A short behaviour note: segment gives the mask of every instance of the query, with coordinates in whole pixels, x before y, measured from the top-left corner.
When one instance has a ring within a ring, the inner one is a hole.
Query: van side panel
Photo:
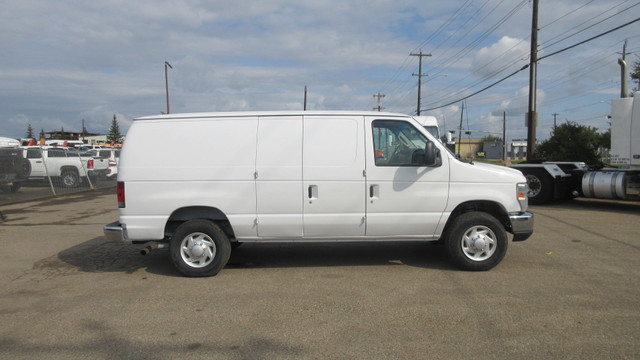
[[[127,226],[127,235],[132,241],[163,238],[164,223],[172,212],[182,207],[203,206],[219,209],[228,217],[238,238],[257,236],[255,221],[255,149],[258,119],[254,117],[238,118],[171,119],[135,121],[128,133],[128,138],[137,140],[128,142],[122,149],[118,180],[125,182],[125,190],[127,195],[126,208],[120,209],[121,222]]]
[[[258,236],[262,238],[302,238],[303,217],[302,162],[302,116],[289,116],[287,117],[261,117],[259,121],[256,155],[256,186],[258,225]]]

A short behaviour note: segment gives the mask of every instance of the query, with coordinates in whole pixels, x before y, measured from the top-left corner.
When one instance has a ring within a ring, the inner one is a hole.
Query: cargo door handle
[[[369,195],[371,199],[374,199],[379,197],[379,185],[370,185],[369,190]]]
[[[308,188],[308,197],[310,200],[319,198],[318,197],[318,186],[316,185],[310,185]]]

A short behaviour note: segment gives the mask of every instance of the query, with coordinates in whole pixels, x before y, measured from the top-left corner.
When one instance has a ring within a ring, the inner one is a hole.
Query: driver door
[[[449,179],[447,157],[442,155],[442,164],[429,168],[419,161],[420,157],[424,158],[424,151],[429,141],[435,144],[435,139],[429,137],[410,122],[406,120],[399,120],[367,118],[366,144],[367,218],[366,236],[405,236],[409,238],[433,238],[442,214],[447,204],[449,187]]]

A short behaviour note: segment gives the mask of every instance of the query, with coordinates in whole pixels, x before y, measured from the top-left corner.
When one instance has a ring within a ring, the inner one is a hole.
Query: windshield
[[[424,126],[424,128],[432,135],[437,139],[440,139],[438,126],[428,125]]]

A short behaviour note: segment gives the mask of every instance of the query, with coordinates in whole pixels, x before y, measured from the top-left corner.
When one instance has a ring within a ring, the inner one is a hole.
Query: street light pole
[[[170,112],[169,94],[168,81],[168,67],[172,69],[174,68],[166,61],[164,62],[165,66],[165,78],[166,94],[167,114],[171,113]]]

